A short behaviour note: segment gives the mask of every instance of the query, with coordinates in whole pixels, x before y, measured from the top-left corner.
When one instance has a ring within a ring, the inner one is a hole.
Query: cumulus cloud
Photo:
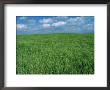
[[[75,33],[79,32],[77,33],[81,32],[79,33],[85,32],[89,32],[90,30],[90,32],[94,31],[94,17],[92,16],[72,16],[74,17],[70,16],[54,16],[50,17],[52,16],[49,17],[45,16],[47,17],[43,16],[29,17],[23,17],[25,16],[21,17],[21,16],[16,19],[18,19],[17,22],[17,30],[23,30],[21,31],[25,30],[31,32],[39,32],[43,33],[54,32],[52,33],[57,32],[66,32]]]
[[[38,21],[41,23],[51,23],[53,21],[52,18],[49,18],[45,19],[45,18]]]
[[[83,30],[93,30],[94,29],[94,25],[92,24],[87,24],[83,25],[82,29],[83,27]]]
[[[43,24],[42,26],[45,28],[48,28],[52,25],[48,24]]]
[[[35,23],[37,21],[33,19],[29,19],[28,22],[31,23]]]
[[[73,18],[70,18],[66,21],[69,23],[73,25],[80,25],[85,24],[86,20],[86,18],[84,17],[77,17]]]
[[[60,22],[53,23],[52,26],[59,27],[57,26],[62,26],[66,24],[66,22],[62,21],[58,21]]]
[[[27,25],[23,24],[17,24],[16,28],[17,26],[17,30],[20,30],[28,28],[27,27]]]
[[[54,18],[54,19],[59,20],[67,20],[69,18],[66,16],[57,16],[55,17]]]
[[[18,18],[22,20],[28,19],[27,18],[26,16],[22,16]]]
[[[30,20],[27,20],[27,24],[31,25],[35,25],[36,24],[36,20],[32,19],[28,19]]]

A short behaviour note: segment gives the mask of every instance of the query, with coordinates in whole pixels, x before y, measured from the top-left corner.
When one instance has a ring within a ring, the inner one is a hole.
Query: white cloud
[[[46,18],[48,19],[43,18],[45,19],[42,19],[38,22],[43,23],[52,23],[54,21],[50,18]]]
[[[57,26],[55,27],[59,26],[62,26],[66,24],[66,22],[62,21],[58,21],[60,22],[53,23],[52,26]]]
[[[44,29],[45,28],[48,28],[52,25],[48,24],[43,24]]]
[[[54,17],[54,19],[63,20],[65,20],[69,18],[66,16],[56,16],[58,17]]]
[[[67,20],[67,22],[73,25],[80,25],[85,24],[86,18],[82,16],[82,17],[70,18]]]
[[[85,26],[84,24],[82,28],[85,30],[93,30],[94,29],[94,25],[92,24],[85,24]]]
[[[70,18],[66,21],[71,22],[75,22],[76,20],[76,18]]]
[[[35,23],[37,21],[33,19],[29,19],[28,22],[31,23]]]
[[[36,24],[36,20],[32,19],[28,19],[30,20],[27,20],[27,23],[30,25],[35,25]]]
[[[21,16],[20,18],[19,16],[19,19],[24,20],[28,17],[25,16]]]
[[[16,26],[18,30],[26,29],[28,27],[24,24],[17,24],[17,26]]]
[[[40,33],[45,32],[42,30],[46,30],[47,32],[54,32],[52,31],[57,32],[57,31],[60,32],[84,32],[82,31],[87,32],[91,31],[90,32],[94,30],[94,22],[92,18],[83,16],[72,17],[71,15],[71,17],[67,16],[68,17],[64,16],[49,17],[47,18],[48,17],[36,18],[30,18],[26,17],[22,16],[24,17],[20,17],[18,18],[25,19],[27,20],[20,20],[20,22],[17,22],[20,24],[17,24],[17,30],[27,31],[34,32],[42,32]],[[49,31],[47,31],[48,29]]]

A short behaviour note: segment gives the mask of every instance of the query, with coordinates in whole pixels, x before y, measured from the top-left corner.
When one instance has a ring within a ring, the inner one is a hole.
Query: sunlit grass
[[[16,62],[16,73],[19,74],[93,74],[94,72],[94,35],[92,34],[44,34],[40,35],[35,34],[37,35],[17,35],[17,39],[16,54],[17,61]]]

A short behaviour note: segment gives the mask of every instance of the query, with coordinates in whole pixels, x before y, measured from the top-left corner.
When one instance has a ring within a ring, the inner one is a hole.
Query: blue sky
[[[57,33],[94,33],[94,16],[16,16],[16,31],[17,29],[16,33],[19,34],[42,34]]]

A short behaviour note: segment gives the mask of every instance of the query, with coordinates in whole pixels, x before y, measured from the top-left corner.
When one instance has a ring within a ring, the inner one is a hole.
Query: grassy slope
[[[19,74],[93,74],[94,72],[94,35],[92,34],[47,34],[45,35],[17,35],[17,52],[16,73]]]

